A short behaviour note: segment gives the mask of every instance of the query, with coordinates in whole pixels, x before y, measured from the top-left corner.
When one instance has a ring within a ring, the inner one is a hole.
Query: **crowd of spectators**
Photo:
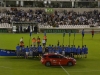
[[[65,10],[63,11],[54,11],[54,13],[46,13],[45,10],[36,10],[34,11],[30,9],[26,11],[22,10],[23,9],[17,10],[18,9],[13,9],[11,10],[7,10],[1,13],[0,16],[0,23],[12,23],[12,21],[17,22],[35,22],[43,24],[52,25],[50,26],[55,26],[57,27],[59,25],[89,25],[94,24],[100,22],[100,11],[96,10],[92,11],[84,11],[83,13],[77,12],[72,11],[74,10],[70,11]]]

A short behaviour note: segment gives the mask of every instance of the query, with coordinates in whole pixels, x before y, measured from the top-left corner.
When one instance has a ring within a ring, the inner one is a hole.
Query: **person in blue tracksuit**
[[[41,46],[42,45],[38,46],[38,50],[39,58],[41,58],[43,50],[42,52],[42,47]]]
[[[71,49],[69,44],[68,47],[68,55],[70,58]]]
[[[84,37],[84,28],[82,31],[82,37]]]
[[[56,46],[54,48],[54,53],[58,53],[58,50]]]
[[[69,56],[74,57],[74,55],[73,44],[71,47],[71,55]]]
[[[51,53],[54,53],[54,46],[52,45],[51,49]]]
[[[26,57],[25,56],[26,52],[24,45],[22,48],[22,54],[21,52],[22,56]]]
[[[33,58],[37,55],[37,52],[35,44],[32,48],[33,52],[32,54]]]
[[[59,48],[59,53],[62,54],[62,49],[61,44]]]
[[[20,55],[20,48],[19,43],[16,47],[16,54],[18,58]]]
[[[74,44],[73,48],[74,58],[77,54],[77,50]]]
[[[57,48],[56,53],[60,54],[60,51],[59,53],[60,46],[58,44]]]
[[[82,46],[81,51],[81,58],[84,57],[84,46]]]
[[[65,55],[65,48],[63,44],[62,46],[62,55],[66,56]]]
[[[51,53],[52,52],[52,48],[50,44],[48,47],[48,53]]]
[[[33,48],[31,44],[31,47],[29,49],[29,55],[32,56],[33,52]]]
[[[27,59],[29,54],[29,50],[28,45],[25,49],[26,53],[25,58]]]
[[[65,56],[68,56],[68,46],[66,44],[65,51]]]
[[[81,51],[80,46],[78,46],[77,51],[77,58],[80,57],[80,53]]]
[[[87,58],[88,50],[88,48],[86,46],[85,44],[84,49],[85,58]]]

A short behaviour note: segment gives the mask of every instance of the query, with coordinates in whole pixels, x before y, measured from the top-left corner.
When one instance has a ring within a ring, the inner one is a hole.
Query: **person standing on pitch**
[[[71,55],[69,56],[74,57],[74,55],[73,44],[71,47]]]
[[[31,47],[29,49],[29,55],[32,56],[33,52],[33,48],[31,44]]]
[[[40,40],[39,36],[38,35],[37,42],[37,46],[40,46],[41,41]]]
[[[20,40],[20,46],[22,52],[22,48],[24,45],[23,36]]]
[[[81,50],[79,45],[77,49],[77,58],[80,58],[80,54]]]
[[[84,37],[84,28],[82,31],[82,37]]]
[[[20,42],[23,42],[23,36],[20,40]]]
[[[47,42],[47,36],[45,34],[44,37],[45,42]]]
[[[61,44],[59,47],[59,53],[62,54],[62,49],[63,51]]]
[[[45,47],[46,43],[45,39],[42,40],[43,47]]]
[[[33,58],[36,56],[36,46],[35,45],[31,48],[33,49],[33,54],[32,52]]]
[[[48,47],[48,53],[52,53],[52,46],[50,44]]]
[[[29,50],[28,45],[25,49],[26,52],[25,59],[27,59],[29,54]]]
[[[38,51],[39,57],[40,59],[42,55],[42,51],[43,51],[41,46],[42,45],[38,46]]]
[[[91,32],[92,34],[92,39],[94,36],[94,32],[93,28]]]
[[[32,40],[32,46],[36,45],[36,39],[35,36]]]
[[[60,44],[59,40],[58,39],[57,46],[61,45]]]
[[[81,53],[81,58],[85,57],[84,54],[84,46],[82,46]]]
[[[65,48],[63,44],[62,47],[62,55],[65,56]]]
[[[23,46],[22,49],[22,53],[21,53],[24,58],[25,56],[25,51],[26,53],[25,49],[25,46]]]
[[[19,43],[16,47],[16,54],[18,58],[20,55],[20,48]]]
[[[75,46],[75,44],[73,47],[74,57],[77,55],[77,50]]]
[[[54,46],[52,44],[52,48],[51,53],[54,53]]]
[[[85,58],[87,58],[88,50],[88,48],[86,46],[85,44],[84,49]]]

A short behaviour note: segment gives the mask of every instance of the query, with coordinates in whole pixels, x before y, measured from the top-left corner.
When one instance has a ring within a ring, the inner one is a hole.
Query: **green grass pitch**
[[[41,64],[39,59],[27,59],[19,58],[21,59],[14,57],[0,57],[0,75],[69,75],[59,66],[57,66],[47,67]],[[88,58],[76,59],[77,60],[77,64],[74,66],[70,67],[64,66],[64,67],[69,74],[72,75],[100,75],[100,34],[95,34],[94,38],[92,40],[91,34],[85,34],[84,41],[84,45],[88,45],[87,46],[89,50]],[[10,49],[15,50],[16,45],[18,44],[21,37],[24,37],[25,46],[29,45],[29,38],[30,38],[29,34],[13,34],[1,33],[0,36],[0,48],[5,49]],[[47,34],[47,45],[51,44],[55,45],[57,44],[57,40],[60,40],[60,44],[62,45],[63,38],[62,37],[63,34]],[[82,43],[82,39],[81,34],[76,34],[75,40],[75,44],[76,46],[80,45],[81,47]],[[69,39],[68,34],[65,35],[64,44],[67,45],[69,44]],[[32,37],[36,37],[37,39],[37,35],[38,37],[39,35],[42,40],[44,34],[32,34]],[[70,39],[70,44],[73,44],[73,40],[74,36],[72,33]]]

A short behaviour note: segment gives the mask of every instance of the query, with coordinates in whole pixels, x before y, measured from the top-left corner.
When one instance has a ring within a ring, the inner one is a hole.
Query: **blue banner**
[[[0,49],[0,56],[16,56],[16,54],[15,50],[8,50]]]

